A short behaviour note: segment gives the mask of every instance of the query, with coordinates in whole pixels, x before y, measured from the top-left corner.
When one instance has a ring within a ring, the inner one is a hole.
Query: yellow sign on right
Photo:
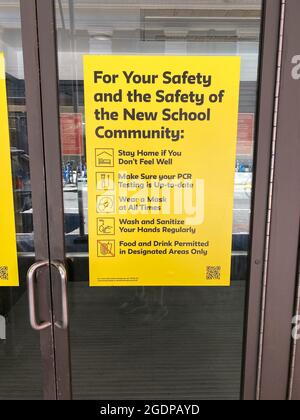
[[[94,56],[86,56],[84,64],[86,131],[88,173],[90,286],[230,286],[234,179],[236,150],[240,72],[240,57]]]

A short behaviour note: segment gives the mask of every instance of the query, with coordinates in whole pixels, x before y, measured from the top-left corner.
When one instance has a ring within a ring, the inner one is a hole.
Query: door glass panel
[[[240,394],[243,338],[244,330],[244,306],[248,272],[254,136],[262,1],[258,0],[192,0],[184,2],[177,0],[150,1],[56,0],[62,149],[64,193],[66,250],[70,271],[69,283],[73,390],[75,398],[134,399],[184,398],[189,399],[238,399]],[[241,56],[242,64],[240,94],[238,141],[236,161],[234,220],[232,247],[231,288],[170,288],[89,288],[88,263],[87,188],[85,142],[85,121],[83,97],[83,58],[85,54],[104,55],[192,55],[197,56],[220,55]]]
[[[0,399],[42,399],[42,380],[40,356],[39,334],[33,331],[29,325],[26,274],[28,269],[34,261],[35,256],[33,238],[32,207],[27,130],[26,107],[21,31],[20,12],[19,1],[6,1],[0,0],[0,52],[4,53],[6,68],[6,85],[8,100],[9,128],[10,132],[10,147],[12,167],[12,178],[14,199],[20,287],[0,287],[0,320],[1,324],[0,351]],[[0,141],[2,134],[2,127],[0,127]],[[7,182],[3,177],[0,182]]]

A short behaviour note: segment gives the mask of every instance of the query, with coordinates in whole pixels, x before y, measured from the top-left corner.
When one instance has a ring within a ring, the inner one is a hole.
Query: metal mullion
[[[48,222],[48,217],[46,201],[46,184],[44,174],[43,128],[41,98],[39,54],[37,26],[36,4],[36,0],[20,0],[22,27],[22,34],[24,65],[26,96],[26,104],[31,181],[33,213],[35,256],[36,261],[49,261]],[[53,326],[40,332],[40,342],[43,378],[43,390],[44,398],[50,400],[56,399],[56,389],[54,351],[54,343]],[[38,273],[37,293],[39,300],[39,309],[40,317],[46,320],[50,319],[52,322],[51,293],[51,287],[50,272],[48,268],[45,268]]]
[[[267,258],[268,262],[268,268],[266,280],[265,310],[263,335],[261,340],[262,348],[261,373],[259,384],[259,398],[266,400],[285,400],[288,394],[290,358],[291,354],[291,332],[297,280],[299,228],[300,217],[300,168],[299,164],[300,148],[299,136],[300,126],[299,120],[300,82],[292,78],[292,58],[299,53],[299,41],[300,32],[298,20],[300,12],[300,5],[299,0],[282,0],[284,11],[283,41],[278,114],[276,132],[273,190],[271,208],[270,240]]]
[[[64,263],[65,257],[64,216],[63,189],[61,172],[62,166],[60,135],[59,104],[58,72],[56,34],[55,5],[53,0],[37,0],[37,15],[39,39],[39,49],[41,84],[41,92],[43,115],[45,162],[45,167],[47,183],[47,197],[49,232],[49,244],[51,261],[58,261]],[[57,395],[57,399],[71,399],[71,372],[69,331],[55,326],[54,332]],[[52,292],[54,311],[54,321],[59,323],[62,317],[61,279],[57,270],[52,270]]]
[[[278,47],[280,30],[281,0],[264,0],[263,5],[260,66],[257,114],[254,177],[254,192],[252,206],[251,236],[250,267],[250,277],[246,300],[246,322],[244,346],[244,361],[242,385],[242,398],[246,400],[255,400],[256,396],[257,377],[259,364],[259,347],[260,337],[261,307],[263,292],[263,280],[267,225],[269,182],[271,167],[273,123],[277,75]]]

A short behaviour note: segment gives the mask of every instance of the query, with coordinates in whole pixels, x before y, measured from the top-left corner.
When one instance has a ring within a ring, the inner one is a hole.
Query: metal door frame
[[[45,399],[54,401],[57,397],[56,386],[56,371],[55,364],[53,318],[51,288],[51,280],[49,266],[50,259],[48,238],[49,234],[47,199],[47,188],[45,174],[45,163],[44,158],[43,135],[42,107],[40,91],[41,85],[39,68],[38,39],[38,34],[36,30],[36,9],[35,1],[29,0],[20,0],[21,12],[21,20],[24,66],[24,72],[26,96],[26,103],[28,138],[30,162],[31,185],[32,193],[35,256],[36,261],[43,261],[49,264],[38,270],[37,276],[36,291],[39,302],[39,317],[44,320],[50,321],[51,325],[46,329],[40,332],[40,343],[43,379],[43,394]]]
[[[62,298],[61,276],[59,263],[64,264],[64,229],[62,184],[61,175],[61,156],[59,132],[58,96],[58,89],[51,89],[57,82],[56,42],[52,32],[54,23],[49,20],[53,15],[51,2],[47,2],[43,0],[20,0],[21,10],[22,36],[24,56],[25,86],[26,90],[29,146],[33,210],[34,235],[36,254],[36,261],[46,261],[49,266],[38,271],[38,294],[40,314],[43,319],[51,321],[51,326],[45,330],[40,332],[44,381],[43,386],[45,399],[71,399],[70,360],[68,328],[62,328],[61,320],[64,315]]]
[[[246,315],[244,349],[244,357],[242,398],[246,400],[255,400],[257,396],[257,386],[259,359],[260,331],[261,325],[263,290],[262,286],[263,282],[266,241],[266,235],[268,223],[269,193],[270,181],[275,102],[277,82],[278,49],[280,40],[280,28],[282,5],[281,0],[265,0],[262,19],[260,67],[259,72],[259,86],[257,106],[256,137],[254,175],[254,192],[252,202],[252,208],[251,233],[252,231],[249,284],[246,300]]]
[[[265,178],[259,178],[259,168],[263,169],[264,154],[258,151],[254,206],[258,206],[263,215],[267,215],[266,223],[258,224],[259,213],[254,213],[251,267],[251,279],[248,305],[249,309],[247,327],[245,369],[243,397],[247,399],[274,400],[300,399],[300,351],[298,343],[292,341],[292,319],[300,310],[299,247],[300,212],[300,140],[299,106],[300,102],[300,76],[296,81],[291,74],[295,65],[293,57],[300,56],[299,41],[300,32],[298,20],[300,9],[299,0],[282,0],[277,2],[273,1],[266,3],[267,18],[265,22],[265,41],[262,48],[271,49],[262,55],[262,71],[261,100],[258,130],[262,135],[258,134],[258,149],[262,146],[264,136],[271,138],[271,147],[267,151],[267,158],[265,162],[269,171],[269,184],[260,196],[260,184]],[[265,241],[256,243],[255,228],[262,228],[265,236]],[[278,42],[277,53],[272,47],[277,37]],[[268,66],[276,68],[276,75],[272,72],[268,72]],[[257,366],[257,373],[253,376],[251,366]],[[269,18],[273,15],[274,20],[267,29]],[[261,274],[257,272],[256,265],[263,267]],[[267,203],[261,208],[258,203],[263,204],[263,196]],[[273,99],[273,105],[265,103],[271,98]],[[259,315],[254,311],[260,306]],[[273,107],[273,117],[269,114]],[[260,249],[264,242],[264,250]]]
[[[242,398],[250,400],[272,398],[287,399],[289,372],[291,357],[291,315],[295,298],[297,251],[299,230],[295,229],[296,219],[300,212],[295,202],[285,202],[291,184],[294,188],[299,178],[299,170],[293,166],[294,180],[289,184],[290,158],[294,162],[297,148],[291,127],[296,127],[290,123],[292,114],[289,105],[289,96],[297,86],[288,79],[290,66],[283,51],[290,49],[287,37],[288,28],[283,25],[285,21],[290,22],[300,14],[299,0],[263,0],[262,34],[256,137],[255,170],[251,239],[250,277],[247,295]],[[61,175],[61,156],[59,110],[59,99],[55,10],[55,0],[21,0],[22,18],[29,133],[32,167],[34,208],[37,215],[35,224],[37,259],[44,258],[61,262],[65,261],[64,230],[63,190]],[[72,399],[69,331],[53,326],[50,341],[50,331],[42,335],[41,345],[50,348],[52,344],[51,362],[46,367],[46,398]],[[51,269],[47,284],[51,284],[53,307],[53,324],[61,318],[61,294],[59,286],[59,276]],[[285,248],[278,259],[278,244],[288,234],[292,250]],[[46,184],[41,185],[39,175],[45,169]],[[295,368],[299,371],[300,358],[298,345]],[[276,307],[284,301],[280,317]],[[285,283],[281,280],[283,270],[287,270]],[[53,374],[55,378],[56,394],[53,389]]]
[[[300,14],[300,5],[299,0],[282,0],[282,8],[281,25],[276,98],[276,103],[274,115],[273,148],[269,213],[270,223],[264,282],[265,291],[263,305],[263,313],[260,346],[260,361],[257,391],[257,397],[264,400],[283,400],[296,397],[300,398],[299,377],[300,370],[299,345],[292,343],[292,319],[298,309],[297,301],[300,291],[298,282],[300,211],[300,167],[299,163],[300,153],[300,124],[299,115],[300,93],[300,76],[296,77],[294,71],[296,64],[293,58],[300,55],[299,41],[300,31],[298,19]]]

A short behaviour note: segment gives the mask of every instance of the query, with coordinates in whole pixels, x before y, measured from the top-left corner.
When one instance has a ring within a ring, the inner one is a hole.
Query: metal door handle
[[[37,331],[41,331],[46,329],[51,326],[51,322],[47,321],[43,322],[38,322],[36,315],[36,309],[35,288],[35,284],[34,286],[37,271],[41,268],[49,265],[49,261],[44,261],[42,262],[38,262],[32,265],[28,271],[27,276],[28,289],[29,309],[29,313],[30,323],[32,328]]]
[[[51,264],[54,267],[58,270],[60,274],[61,284],[62,309],[62,322],[56,321],[54,325],[60,329],[65,330],[68,328],[69,324],[68,306],[67,285],[67,272],[65,267],[64,264],[58,261],[52,261]]]

